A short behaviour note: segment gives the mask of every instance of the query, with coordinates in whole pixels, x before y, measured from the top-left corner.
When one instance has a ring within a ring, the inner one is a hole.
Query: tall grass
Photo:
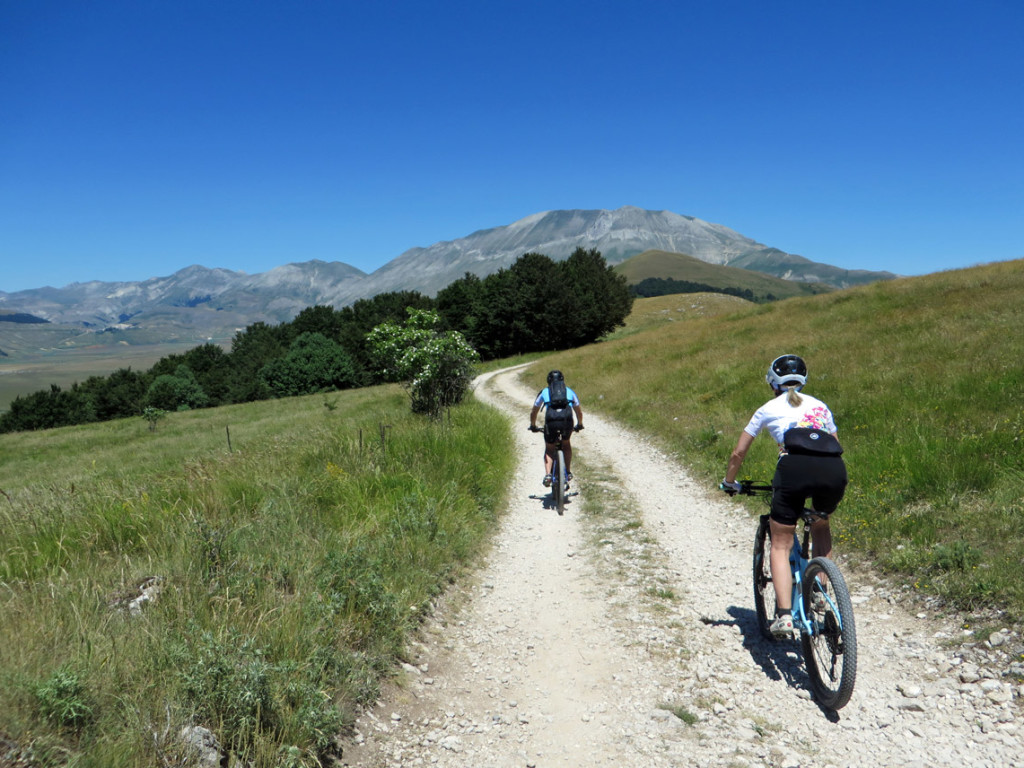
[[[0,452],[0,736],[41,765],[140,766],[177,764],[182,726],[196,724],[213,729],[224,746],[252,766],[315,765],[335,752],[333,737],[378,690],[433,597],[479,552],[495,520],[512,462],[509,425],[490,409],[468,402],[439,425],[412,416],[402,391],[387,387],[170,415],[153,433],[142,419],[1,436]],[[749,414],[770,395],[763,376],[770,359],[786,351],[802,354],[812,370],[808,390],[833,406],[852,481],[835,522],[839,549],[857,554],[965,607],[1007,606],[1019,617],[1024,609],[1021,560],[1024,415],[1024,318],[1016,306],[1024,290],[1024,262],[1010,262],[752,307],[728,297],[665,297],[639,301],[627,326],[602,344],[547,357],[524,374],[539,390],[550,367],[561,368],[588,408],[604,411],[652,435],[714,486]],[[770,478],[775,449],[762,437],[748,456],[745,475]],[[142,583],[159,589],[156,599],[132,611]]]
[[[34,751],[85,766],[172,764],[181,748],[178,732],[189,723],[215,731],[222,744],[252,765],[314,765],[335,751],[334,737],[351,721],[358,707],[376,698],[382,678],[402,654],[405,639],[445,584],[476,555],[492,527],[510,468],[508,425],[491,410],[469,402],[438,425],[413,416],[403,392],[387,386],[340,395],[316,396],[172,415],[151,433],[142,419],[3,437],[0,512],[0,734]],[[136,613],[129,605],[143,583],[158,585],[159,595]]]
[[[647,317],[644,325],[602,344],[553,356],[545,365],[562,368],[588,407],[600,409],[656,437],[707,480],[709,489],[723,476],[727,457],[751,413],[771,395],[763,376],[773,357],[790,352],[805,356],[811,372],[807,391],[825,400],[834,409],[850,475],[850,487],[834,523],[841,552],[857,552],[921,590],[938,593],[961,608],[1006,607],[1017,617],[1024,615],[1024,583],[1020,543],[1024,538],[1024,413],[1024,318],[1019,301],[1024,292],[1024,262],[1015,261],[880,283],[821,296],[794,299],[681,322],[659,321],[638,300],[633,314]],[[744,467],[745,476],[771,479],[776,455],[770,440],[759,437]]]

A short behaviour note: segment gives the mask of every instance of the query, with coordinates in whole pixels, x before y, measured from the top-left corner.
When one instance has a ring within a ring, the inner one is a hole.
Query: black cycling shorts
[[[566,441],[571,438],[573,430],[574,422],[571,416],[567,419],[546,419],[544,426],[544,437],[547,444],[555,444],[559,443],[559,433],[561,436],[561,440]]]
[[[772,484],[774,488],[771,509],[771,519],[783,525],[796,525],[809,498],[813,509],[827,513],[834,512],[844,495],[848,479],[845,464],[841,457],[786,454],[780,457]]]

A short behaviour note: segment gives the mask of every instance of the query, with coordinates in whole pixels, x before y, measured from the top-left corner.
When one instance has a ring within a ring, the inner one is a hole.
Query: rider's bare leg
[[[816,557],[830,557],[832,550],[832,538],[830,528],[829,520],[818,519],[813,521],[811,528],[813,547],[813,555]]]
[[[831,557],[832,549],[832,539],[829,521],[826,519],[815,519],[811,525],[811,532],[814,557]],[[827,586],[828,581],[827,576],[824,572],[819,572],[818,579],[822,585]]]
[[[792,610],[792,574],[789,562],[789,557],[794,541],[795,525],[784,525],[770,519],[771,539],[770,564],[773,584],[776,595],[776,607],[779,612],[788,612]]]
[[[557,448],[556,444],[550,443],[546,443],[545,446],[544,463],[546,475],[551,475],[553,470],[554,458],[556,454]]]

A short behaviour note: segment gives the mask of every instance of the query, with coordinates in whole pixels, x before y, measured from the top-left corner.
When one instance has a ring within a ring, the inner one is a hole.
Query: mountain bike
[[[559,438],[556,442],[558,448],[553,456],[553,463],[551,476],[552,498],[555,507],[559,515],[564,515],[565,501],[569,494],[569,482],[562,444],[566,438],[560,429],[554,433]],[[530,427],[530,431],[539,432],[544,431],[539,427]],[[571,429],[577,433],[582,427],[576,425]]]
[[[837,711],[849,702],[855,685],[857,661],[857,639],[851,598],[844,578],[835,562],[825,557],[814,557],[810,523],[820,519],[827,520],[829,515],[805,508],[801,517],[803,525],[802,536],[795,532],[790,558],[793,580],[792,613],[794,629],[800,636],[803,655],[815,698],[825,707]],[[760,516],[753,547],[753,591],[758,624],[763,636],[772,641],[777,640],[769,629],[775,614],[776,598],[770,567],[771,534],[768,513]],[[765,495],[769,504],[772,485],[743,480],[739,492],[723,488],[728,494]]]

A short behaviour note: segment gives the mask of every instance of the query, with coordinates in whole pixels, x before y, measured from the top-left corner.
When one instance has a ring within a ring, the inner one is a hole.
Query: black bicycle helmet
[[[773,389],[778,390],[789,384],[796,384],[800,387],[805,386],[807,379],[807,368],[803,359],[797,355],[787,354],[777,358],[771,363],[765,380],[771,385]]]
[[[557,370],[553,370],[549,372],[547,378],[547,382],[549,386],[556,381],[564,381],[564,377],[561,371]]]

